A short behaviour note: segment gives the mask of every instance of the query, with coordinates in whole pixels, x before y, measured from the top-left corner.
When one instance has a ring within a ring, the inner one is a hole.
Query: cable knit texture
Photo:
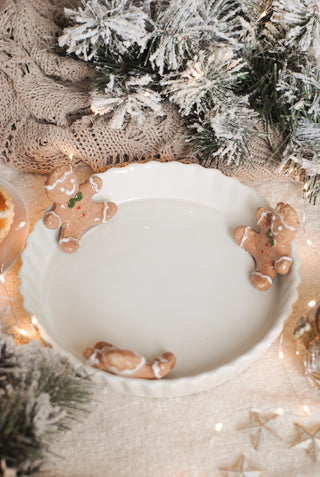
[[[65,19],[63,14],[64,2],[60,0],[3,0],[0,4],[0,86],[1,90],[0,107],[0,154],[4,161],[16,169],[28,172],[48,173],[54,167],[70,161],[69,156],[72,155],[74,165],[83,162],[91,166],[94,171],[99,172],[104,171],[108,165],[128,161],[150,158],[177,159],[183,155],[185,146],[183,123],[176,109],[168,104],[164,104],[165,115],[159,118],[151,112],[141,127],[135,120],[128,120],[120,131],[112,129],[109,124],[110,116],[95,116],[90,109],[90,89],[95,72],[87,63],[58,55],[53,47],[64,26]]]

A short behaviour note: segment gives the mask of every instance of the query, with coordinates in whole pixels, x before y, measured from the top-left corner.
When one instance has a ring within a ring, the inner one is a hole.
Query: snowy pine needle
[[[320,56],[320,6],[318,0],[277,0],[272,3],[273,9],[272,21],[279,24],[285,29],[286,33],[285,43],[289,46],[298,47],[301,52],[310,52],[311,47],[316,58]]]
[[[15,345],[12,338],[0,334],[0,459],[9,467],[14,467],[19,475],[33,472],[41,468],[47,455],[51,438],[61,429],[69,429],[72,421],[85,411],[87,404],[92,396],[92,384],[82,370],[76,371],[68,361],[52,349],[44,348],[37,342],[31,342],[27,345],[19,346]]]
[[[188,62],[185,70],[180,74],[169,74],[161,81],[161,85],[164,86],[164,92],[169,98],[172,101],[179,106],[181,114],[185,116],[193,112],[200,113],[208,111],[218,102],[223,101],[227,91],[230,91],[235,84],[247,74],[245,62],[241,59],[234,57],[232,49],[228,48],[220,48],[208,56],[201,52],[195,60]]]
[[[148,85],[151,81],[151,77],[147,75],[140,77],[131,77],[123,84],[114,85],[116,80],[114,76],[110,74],[110,80],[105,89],[104,95],[99,92],[92,93],[91,109],[97,114],[104,114],[113,113],[113,117],[110,124],[113,129],[120,129],[123,125],[126,115],[130,115],[132,118],[136,118],[139,124],[142,124],[145,119],[145,114],[147,110],[152,111],[159,116],[163,115],[161,104],[161,95],[148,88]]]
[[[79,7],[79,10],[65,9],[65,14],[74,22],[74,26],[65,29],[64,33],[59,39],[59,45],[62,47],[67,46],[67,53],[74,53],[87,62],[97,55],[97,49],[102,45],[113,55],[116,57],[124,53],[134,44],[140,45],[138,47],[144,48],[147,37],[146,24],[148,17],[144,11],[131,4],[129,0],[124,1],[120,0],[91,0],[87,2],[82,1],[83,8]]]

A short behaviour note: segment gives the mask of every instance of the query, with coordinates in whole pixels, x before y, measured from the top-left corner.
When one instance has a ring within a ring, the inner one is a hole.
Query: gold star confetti
[[[301,425],[295,424],[295,426],[297,433],[297,438],[295,442],[291,446],[291,448],[303,448],[306,452],[311,458],[314,463],[318,460],[318,457],[320,453],[320,427],[317,428],[310,431],[306,429]]]
[[[263,475],[264,471],[257,469],[253,469],[248,462],[244,455],[241,455],[238,459],[234,466],[226,468],[220,468],[221,471],[224,472],[224,477],[259,477]]]
[[[250,434],[250,438],[253,446],[255,450],[258,448],[263,431],[267,431],[280,439],[282,438],[266,425],[268,422],[280,416],[278,413],[274,413],[271,415],[266,416],[262,416],[256,411],[249,411],[250,415],[250,419],[249,423],[237,429],[243,431],[251,430]]]

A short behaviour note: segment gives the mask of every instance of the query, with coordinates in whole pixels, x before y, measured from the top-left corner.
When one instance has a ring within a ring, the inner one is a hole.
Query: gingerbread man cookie
[[[260,233],[248,226],[243,226],[237,227],[234,231],[234,238],[238,244],[252,255],[256,263],[256,270],[252,274],[252,281],[255,287],[260,290],[267,290],[271,285],[277,274],[284,275],[288,273],[292,264],[292,259],[290,255],[290,242],[294,239],[298,229],[299,223],[296,212],[290,205],[280,202],[277,206],[274,213],[260,206],[256,211],[256,217],[257,223],[260,228]]]
[[[160,379],[166,376],[174,366],[176,361],[175,355],[173,353],[167,352],[150,362],[147,362],[145,358],[128,350],[123,350],[115,347],[109,343],[102,341],[95,344],[93,348],[85,348],[83,352],[84,357],[96,368],[118,375],[133,378],[156,379]]]
[[[117,206],[112,202],[93,202],[92,197],[101,189],[102,181],[99,177],[92,176],[84,183],[80,185],[77,176],[71,166],[62,166],[54,170],[49,177],[45,186],[48,197],[54,202],[53,207],[44,215],[44,223],[48,228],[53,229],[61,228],[59,243],[63,251],[67,253],[73,253],[79,248],[81,235],[90,227],[107,221],[117,212]]]

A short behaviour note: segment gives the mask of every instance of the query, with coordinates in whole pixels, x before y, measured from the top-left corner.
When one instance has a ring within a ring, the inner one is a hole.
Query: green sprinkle
[[[273,247],[274,245],[274,239],[271,232],[271,229],[268,229],[266,233],[266,235],[270,243],[270,246]]]
[[[73,208],[75,204],[76,201],[75,198],[70,198],[68,202],[68,206],[69,208]]]
[[[74,199],[75,201],[79,201],[82,200],[83,196],[84,195],[80,192],[79,192],[75,194]]]

